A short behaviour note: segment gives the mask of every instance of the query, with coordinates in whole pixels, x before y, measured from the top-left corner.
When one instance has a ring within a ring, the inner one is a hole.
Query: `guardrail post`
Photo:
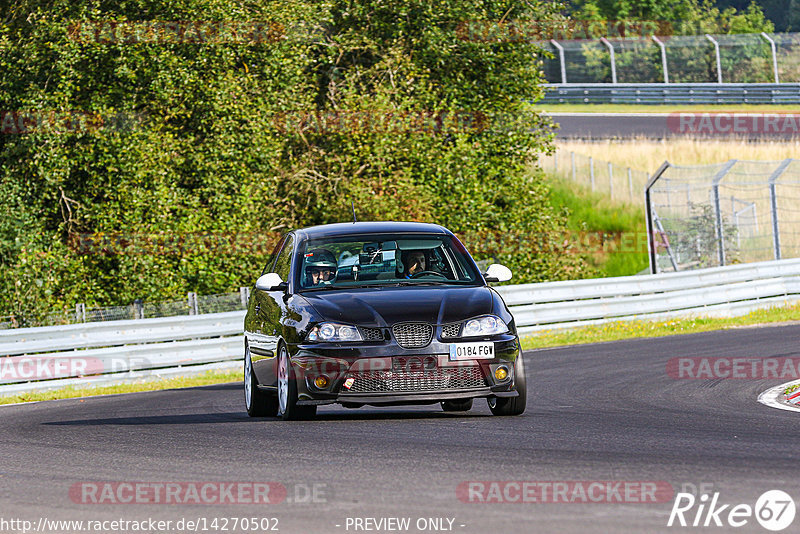
[[[240,287],[240,297],[243,308],[247,308],[249,300],[250,292],[250,288],[248,287]]]
[[[725,265],[724,234],[723,223],[721,211],[719,191],[719,184],[724,177],[737,162],[739,160],[730,160],[713,179],[712,186],[713,199],[715,214],[716,230],[718,245],[718,254],[720,267]]]
[[[650,269],[652,274],[657,274],[658,270],[656,253],[654,239],[653,211],[651,201],[650,190],[654,184],[671,165],[668,161],[665,161],[648,181],[645,187],[645,192],[646,227],[647,233],[649,258],[650,264]]]
[[[779,78],[777,59],[776,45],[773,39],[765,32],[761,32],[761,36],[765,38],[769,42],[771,49],[773,62],[774,82],[776,84],[780,83]]]
[[[566,84],[567,80],[565,58],[564,48],[555,40],[550,40],[550,43],[558,50],[559,54],[561,75],[562,80],[561,84]]]
[[[134,306],[134,319],[143,319],[144,317],[143,303],[142,299],[135,299],[133,304]]]
[[[705,34],[705,36],[709,41],[713,43],[715,50],[718,83],[721,84],[723,83],[722,78],[721,61],[719,45],[717,41],[709,34]]]
[[[662,67],[663,73],[664,83],[669,84],[668,64],[667,61],[666,48],[663,42],[659,40],[657,36],[653,35],[652,37],[654,41],[658,44],[661,50]]]
[[[554,152],[554,174],[557,174],[558,172],[558,152],[557,148]]]
[[[770,177],[768,181],[770,197],[771,211],[773,238],[774,256],[776,260],[781,260],[781,249],[780,238],[777,209],[776,182],[794,160],[790,158],[783,161],[776,170]]]
[[[590,173],[590,175],[591,191],[594,192],[595,188],[594,164],[594,162],[593,157],[589,157]]]
[[[77,303],[76,306],[76,322],[84,323],[86,322],[86,318],[85,303]]]
[[[611,65],[612,83],[617,85],[617,77],[615,57],[615,51],[613,46],[605,37],[601,37],[601,41],[607,48],[609,50]]]
[[[189,310],[189,315],[199,315],[199,308],[198,304],[197,295],[195,292],[187,292],[187,298]]]

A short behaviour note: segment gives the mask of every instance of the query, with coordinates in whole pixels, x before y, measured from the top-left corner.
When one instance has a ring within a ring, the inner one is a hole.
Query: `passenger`
[[[305,255],[305,286],[310,287],[326,285],[332,284],[335,280],[337,269],[337,265],[334,255],[329,251],[325,249],[314,249]]]

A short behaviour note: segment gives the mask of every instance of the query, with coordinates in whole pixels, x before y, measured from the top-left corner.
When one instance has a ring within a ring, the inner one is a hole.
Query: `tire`
[[[277,371],[278,385],[278,406],[277,411],[279,416],[284,420],[300,420],[313,418],[316,414],[316,406],[297,406],[298,396],[297,380],[291,368],[288,352],[285,346],[281,345],[278,352],[278,367]]]
[[[517,356],[514,366],[514,372],[515,388],[518,392],[518,396],[505,398],[491,397],[488,400],[489,408],[494,415],[503,416],[520,415],[525,411],[527,394],[526,381],[522,353]]]
[[[441,402],[442,410],[449,412],[464,412],[468,411],[472,408],[473,404],[473,399],[469,399],[451,400]]]
[[[244,384],[245,404],[247,412],[250,417],[258,417],[273,416],[277,415],[278,405],[277,397],[268,393],[259,390],[257,386],[257,382],[254,371],[253,373],[251,356],[249,346],[245,343],[244,380]]]

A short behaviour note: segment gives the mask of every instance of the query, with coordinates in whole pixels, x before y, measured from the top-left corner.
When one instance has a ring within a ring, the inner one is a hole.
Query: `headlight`
[[[470,320],[465,323],[462,333],[462,337],[467,337],[491,335],[500,334],[508,332],[508,327],[500,318],[492,315],[475,318]]]
[[[353,326],[334,323],[321,323],[312,328],[307,337],[308,341],[335,342],[344,342],[361,341],[363,340],[357,328]]]

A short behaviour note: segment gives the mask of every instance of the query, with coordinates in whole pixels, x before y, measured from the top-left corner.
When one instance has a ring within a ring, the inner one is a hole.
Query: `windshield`
[[[474,263],[459,242],[446,235],[406,234],[372,234],[368,235],[352,235],[308,240],[298,248],[298,286],[303,290],[331,289],[357,287],[412,285],[473,285],[479,282],[480,278]]]

